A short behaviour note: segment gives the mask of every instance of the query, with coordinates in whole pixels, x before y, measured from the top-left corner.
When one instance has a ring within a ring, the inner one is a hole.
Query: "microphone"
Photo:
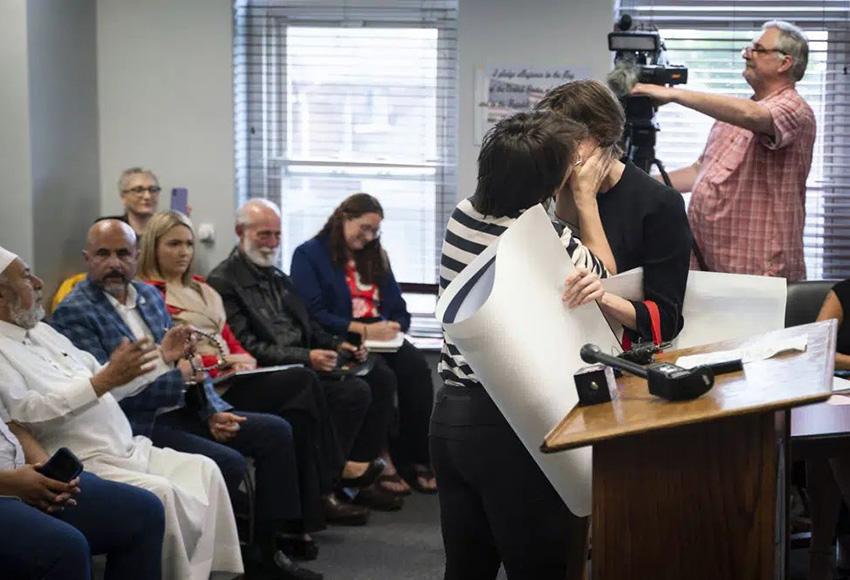
[[[622,59],[616,62],[614,69],[606,76],[607,83],[611,90],[620,98],[627,97],[639,80],[640,74],[639,68],[633,61],[626,59]]]
[[[581,359],[588,363],[601,363],[633,374],[647,380],[649,393],[671,401],[686,400],[697,398],[711,389],[714,383],[714,373],[709,366],[698,366],[692,369],[687,369],[668,363],[653,363],[645,367],[623,359],[606,354],[595,344],[585,344],[580,351]]]

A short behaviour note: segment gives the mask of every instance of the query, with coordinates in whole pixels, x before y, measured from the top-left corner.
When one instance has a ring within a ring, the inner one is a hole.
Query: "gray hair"
[[[140,167],[133,167],[126,169],[122,172],[118,181],[118,185],[119,193],[123,193],[128,187],[128,182],[132,176],[141,174],[150,176],[159,185],[159,181],[157,177],[151,170]]]
[[[253,198],[242,204],[238,209],[236,215],[236,224],[242,226],[250,226],[252,210],[256,209],[265,208],[272,210],[276,215],[280,217],[281,213],[279,206],[270,200],[262,198]]]
[[[762,24],[762,31],[773,27],[779,31],[779,35],[776,48],[793,59],[793,63],[789,71],[789,73],[795,82],[801,80],[805,73],[807,67],[809,50],[808,45],[808,41],[802,29],[797,26],[786,21],[778,20],[772,20]]]

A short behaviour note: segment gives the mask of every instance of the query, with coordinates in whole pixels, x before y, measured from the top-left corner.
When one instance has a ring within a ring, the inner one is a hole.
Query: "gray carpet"
[[[390,513],[374,512],[368,524],[363,527],[331,527],[315,535],[320,548],[319,560],[307,563],[308,567],[324,574],[326,580],[442,580],[444,557],[439,525],[439,508],[436,496],[414,494],[406,498],[404,507],[400,512]],[[805,580],[807,568],[807,550],[795,550],[791,552],[789,580]],[[504,570],[500,570],[498,580],[505,580]]]
[[[400,512],[373,512],[369,523],[362,527],[331,527],[314,535],[320,547],[320,554],[317,560],[306,564],[309,568],[324,574],[326,580],[441,580],[443,575],[444,556],[439,527],[439,510],[437,497],[415,493],[405,498],[405,506]]]

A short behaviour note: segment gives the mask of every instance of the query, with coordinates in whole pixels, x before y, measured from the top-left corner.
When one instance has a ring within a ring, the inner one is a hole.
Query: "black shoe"
[[[397,511],[401,509],[404,504],[403,498],[395,494],[383,490],[374,486],[359,490],[353,501],[354,504],[367,507],[373,510],[382,511]]]
[[[318,556],[319,552],[319,548],[315,541],[311,538],[277,535],[276,539],[276,545],[278,549],[291,558],[298,560],[306,561],[315,560]]]
[[[273,562],[265,566],[266,570],[271,573],[271,578],[282,580],[323,580],[323,575],[321,574],[299,566],[286,556],[282,551],[278,550],[273,557]]]
[[[378,458],[371,461],[364,473],[357,477],[351,478],[340,478],[340,487],[363,488],[371,485],[383,471],[386,465],[382,458]]]
[[[342,501],[333,494],[321,497],[326,521],[331,524],[355,526],[365,525],[368,520],[370,512],[367,507],[353,505]]]

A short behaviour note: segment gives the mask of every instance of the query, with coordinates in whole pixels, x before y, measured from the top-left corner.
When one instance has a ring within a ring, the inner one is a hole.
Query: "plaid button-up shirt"
[[[700,170],[692,189],[693,193],[688,212],[693,234],[709,269],[713,271],[785,277],[792,281],[805,278],[803,251],[806,181],[810,169],[816,129],[813,111],[793,87],[788,86],[760,100],[758,104],[768,109],[773,119],[775,136],[755,135],[752,131],[719,121],[714,124],[700,162]]]

